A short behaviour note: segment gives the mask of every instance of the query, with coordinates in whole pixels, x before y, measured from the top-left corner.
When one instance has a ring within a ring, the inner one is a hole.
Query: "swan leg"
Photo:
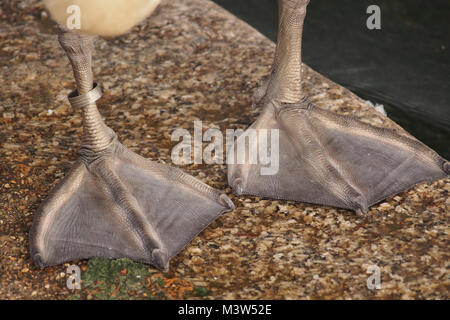
[[[421,182],[435,180],[450,175],[450,163],[441,157],[435,152],[411,136],[401,135],[396,131],[366,124],[353,117],[342,116],[315,106],[302,92],[302,65],[301,56],[303,23],[309,0],[279,0],[279,25],[278,38],[272,72],[255,94],[253,102],[263,104],[263,110],[257,120],[237,140],[229,155],[234,159],[247,159],[244,163],[228,162],[228,181],[235,194],[250,194],[270,198],[292,200],[332,206],[354,210],[358,214],[366,213],[370,206],[390,196],[405,190]],[[278,133],[277,145],[269,144],[271,150],[279,150],[278,172],[271,174],[263,174],[261,169],[268,166],[260,163],[251,163],[249,150],[235,147],[249,139],[249,145],[257,145],[257,151],[261,143],[259,134],[249,134],[249,131],[274,130]]]
[[[128,258],[166,270],[172,257],[185,247],[193,238],[219,216],[223,213],[234,209],[234,205],[227,196],[176,168],[150,161],[130,151],[119,142],[114,131],[105,125],[96,106],[96,101],[102,96],[100,86],[94,83],[91,66],[91,55],[94,37],[77,33],[61,27],[59,36],[59,40],[71,63],[78,89],[69,95],[69,100],[74,108],[81,108],[83,113],[83,134],[82,145],[78,152],[78,159],[67,175],[51,192],[41,205],[35,216],[30,234],[31,255],[34,263],[42,267],[74,260],[94,257],[115,258]]]

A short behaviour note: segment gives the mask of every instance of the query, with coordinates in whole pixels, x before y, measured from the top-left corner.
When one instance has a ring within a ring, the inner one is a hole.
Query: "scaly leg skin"
[[[234,209],[234,205],[226,195],[210,187],[176,168],[150,161],[130,151],[119,142],[115,133],[103,123],[95,103],[102,95],[98,85],[94,84],[91,67],[91,54],[93,37],[70,31],[61,27],[59,37],[60,44],[66,52],[72,65],[78,89],[68,97],[74,108],[82,108],[84,129],[82,143],[77,160],[67,176],[53,189],[36,214],[30,233],[31,254],[34,263],[42,267],[59,264],[63,262],[94,257],[115,258],[128,258],[167,270],[170,259],[186,246],[193,238],[219,216],[223,213]]]
[[[421,182],[437,180],[450,174],[450,163],[416,139],[389,129],[375,127],[364,123],[352,117],[342,116],[315,106],[302,94],[301,55],[301,41],[304,17],[309,0],[279,0],[279,24],[278,39],[272,73],[260,89],[256,91],[253,103],[262,102],[265,107],[256,122],[249,127],[253,130],[268,129],[279,129],[279,171],[274,175],[261,175],[261,169],[269,165],[254,164],[250,163],[249,150],[237,151],[236,145],[242,143],[244,139],[251,139],[250,143],[259,144],[258,135],[249,135],[249,130],[240,136],[228,156],[235,160],[228,165],[228,181],[235,194],[247,194],[278,199],[292,200],[332,206],[354,210],[359,215],[367,212],[370,206]],[[240,159],[245,159],[244,163],[236,163],[237,152],[246,152]]]

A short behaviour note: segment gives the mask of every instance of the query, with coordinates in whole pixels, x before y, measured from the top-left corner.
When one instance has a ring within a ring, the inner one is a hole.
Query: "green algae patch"
[[[194,296],[200,297],[204,297],[208,295],[209,293],[208,289],[203,287],[195,287],[193,291]]]
[[[112,260],[100,258],[94,258],[89,260],[88,265],[82,268],[81,281],[82,288],[79,292],[75,292],[69,299],[73,300],[84,299],[116,300],[145,299],[184,299],[194,297],[203,297],[208,295],[208,289],[200,287],[195,287],[188,281],[178,278],[170,278],[144,264],[134,262],[128,259],[122,259]]]
[[[165,299],[166,297],[161,290],[156,290],[159,285],[148,280],[152,278],[152,273],[147,265],[134,262],[128,259],[121,259],[113,260],[98,258],[89,259],[86,270],[81,276],[82,284],[81,294],[77,294],[71,297],[74,299],[99,299],[103,300],[118,299]]]

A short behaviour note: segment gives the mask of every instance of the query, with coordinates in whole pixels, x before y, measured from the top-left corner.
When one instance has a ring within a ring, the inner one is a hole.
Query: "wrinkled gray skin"
[[[355,118],[342,116],[313,105],[302,92],[301,53],[303,23],[309,0],[279,0],[279,24],[278,39],[272,73],[254,95],[254,105],[261,101],[264,110],[249,129],[279,129],[279,172],[274,175],[262,175],[260,170],[263,165],[249,163],[228,165],[228,181],[235,194],[247,194],[278,199],[293,200],[350,209],[360,215],[367,212],[370,206],[390,196],[407,189],[420,182],[437,180],[450,174],[450,163],[419,141],[390,129],[380,128],[363,123]],[[227,157],[236,157],[237,148],[233,148]],[[237,140],[247,139],[245,132]]]
[[[115,258],[128,258],[153,265],[161,269],[167,270],[170,259],[186,246],[193,238],[219,216],[223,213],[234,209],[234,205],[227,196],[176,168],[147,160],[124,147],[118,140],[116,135],[102,120],[95,103],[101,96],[99,86],[94,85],[91,64],[91,56],[93,37],[60,28],[59,40],[72,65],[77,86],[77,90],[68,96],[73,108],[81,108],[83,113],[83,137],[77,160],[68,174],[51,192],[36,213],[30,234],[31,253],[34,263],[42,267],[79,259],[94,257]]]

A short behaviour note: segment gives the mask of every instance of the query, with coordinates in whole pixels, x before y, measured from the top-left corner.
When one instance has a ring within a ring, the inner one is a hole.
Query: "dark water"
[[[448,159],[450,159],[450,0],[327,0],[311,0],[305,22],[303,45],[303,60],[315,70],[351,90],[361,97],[384,105],[389,117],[395,121],[413,135]],[[213,0],[257,29],[271,39],[276,41],[277,29],[277,0]],[[381,30],[369,30],[366,25],[366,21],[369,16],[366,12],[367,6],[377,4],[381,10]]]

